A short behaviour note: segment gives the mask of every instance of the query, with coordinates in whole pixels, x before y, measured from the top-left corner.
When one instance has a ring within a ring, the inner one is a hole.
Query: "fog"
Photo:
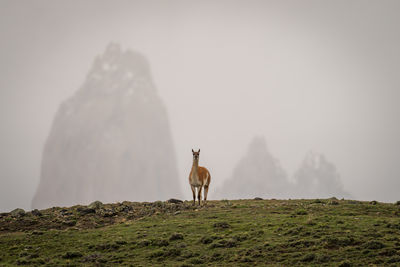
[[[191,148],[201,148],[200,164],[209,168],[212,178],[208,199],[243,196],[224,193],[224,189],[245,157],[252,139],[257,135],[265,138],[268,150],[278,161],[289,183],[296,184],[300,179],[305,156],[311,151],[323,154],[335,171],[333,177],[340,178],[341,188],[354,199],[392,202],[398,200],[400,141],[399,101],[400,69],[400,3],[395,1],[148,1],[20,1],[2,0],[0,6],[0,212],[20,207],[28,210],[39,184],[44,147],[60,105],[76,93],[83,85],[96,56],[101,55],[110,43],[118,43],[125,49],[139,52],[147,58],[157,93],[165,105],[174,146],[180,189],[186,199],[191,199],[191,191],[187,181],[192,162]],[[166,151],[165,158],[171,157]]]

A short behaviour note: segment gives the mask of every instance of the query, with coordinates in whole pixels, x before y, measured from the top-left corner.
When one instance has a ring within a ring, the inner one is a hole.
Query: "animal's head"
[[[198,152],[196,152],[192,149],[193,156],[193,160],[198,160],[199,158],[200,153],[200,149],[199,148]]]

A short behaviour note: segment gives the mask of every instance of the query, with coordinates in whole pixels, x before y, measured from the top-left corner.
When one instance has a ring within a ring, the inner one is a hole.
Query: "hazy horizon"
[[[19,207],[29,210],[33,195],[38,185],[43,147],[59,105],[74,94],[82,85],[93,61],[112,42],[121,44],[124,50],[131,49],[144,55],[148,59],[157,91],[166,106],[178,163],[179,177],[186,200],[192,198],[187,179],[192,161],[191,149],[201,148],[200,165],[207,166],[213,178],[208,199],[213,199],[213,191],[232,175],[235,166],[245,155],[253,136],[264,136],[271,154],[277,158],[291,179],[310,150],[324,154],[336,167],[344,187],[355,199],[391,202],[399,200],[397,191],[400,186],[400,168],[397,163],[400,147],[399,99],[400,41],[400,1],[152,1],[87,1],[78,3],[65,1],[2,1],[0,3],[0,73],[0,130],[0,211],[7,211]]]

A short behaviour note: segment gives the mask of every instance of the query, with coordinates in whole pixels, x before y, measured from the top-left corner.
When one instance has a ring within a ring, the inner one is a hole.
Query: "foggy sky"
[[[364,200],[395,201],[400,199],[397,192],[400,187],[400,140],[400,122],[399,118],[400,80],[400,2],[396,1],[117,1],[25,1],[1,0],[0,8],[0,211],[20,207],[28,209],[39,179],[42,150],[58,105],[81,86],[93,60],[111,41],[144,54],[149,60],[157,90],[167,107],[178,160],[178,168],[184,191],[189,200],[191,194],[187,181],[192,159],[191,148],[201,148],[200,165],[206,165],[213,177],[208,198],[213,199],[213,189],[231,176],[234,166],[246,152],[248,143],[256,135],[264,135],[271,151],[292,177],[308,150],[322,152],[336,165],[345,189],[358,199]]]

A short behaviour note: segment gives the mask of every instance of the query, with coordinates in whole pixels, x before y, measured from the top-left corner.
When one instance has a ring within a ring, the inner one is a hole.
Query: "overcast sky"
[[[243,157],[252,138],[256,135],[265,135],[271,153],[279,160],[291,177],[309,150],[323,153],[327,159],[335,164],[341,176],[345,189],[359,200],[399,201],[400,175],[400,105],[400,1],[319,1],[214,1],[30,1],[0,0],[0,211],[20,207],[28,209],[39,180],[41,156],[43,147],[56,111],[62,101],[71,96],[82,84],[95,56],[102,53],[110,42],[120,43],[123,49],[133,49],[145,55],[149,60],[157,89],[167,107],[178,158],[178,167],[183,188],[189,199],[191,194],[187,181],[192,159],[191,148],[201,148],[200,165],[206,165],[212,173],[214,189],[230,176],[236,163]]]

